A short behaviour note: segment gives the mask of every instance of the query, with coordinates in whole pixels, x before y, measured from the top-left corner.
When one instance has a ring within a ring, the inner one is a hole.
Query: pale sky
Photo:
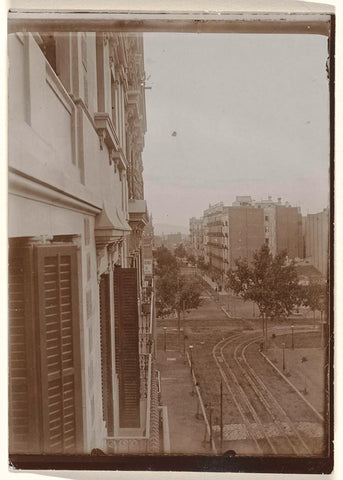
[[[148,33],[144,35],[146,85],[153,88],[146,90],[147,130],[143,154],[145,195],[155,223],[166,223],[188,226],[190,216],[200,217],[209,204],[222,201],[229,206],[237,195],[250,195],[257,201],[270,195],[300,207],[303,215],[320,211],[329,204],[329,90],[326,72],[327,38],[323,36],[303,35],[201,34]]]

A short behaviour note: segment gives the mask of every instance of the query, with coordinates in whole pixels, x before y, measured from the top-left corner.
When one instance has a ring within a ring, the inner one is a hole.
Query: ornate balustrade
[[[153,290],[150,296],[150,312],[145,314],[140,311],[139,338],[139,352],[141,387],[141,399],[146,401],[146,411],[144,428],[141,428],[145,435],[107,437],[106,441],[108,454],[129,454],[152,453],[158,453],[160,448],[159,443],[159,394],[157,369],[155,369],[152,351],[154,320],[154,294]]]
[[[160,451],[159,432],[159,420],[158,397],[157,372],[154,367],[154,363],[151,353],[148,357],[147,384],[146,413],[145,422],[144,435],[107,437],[106,441],[108,454],[129,454],[152,453],[157,453]]]

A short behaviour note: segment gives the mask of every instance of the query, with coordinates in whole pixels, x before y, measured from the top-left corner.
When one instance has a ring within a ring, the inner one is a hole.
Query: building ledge
[[[120,174],[122,170],[126,170],[126,160],[125,155],[120,145],[120,141],[114,126],[111,118],[109,114],[105,112],[98,112],[94,114],[94,121],[97,132],[99,136],[100,148],[102,151],[105,144],[110,152],[110,164],[114,161],[115,168],[119,168]]]
[[[109,208],[104,204],[103,210],[96,216],[95,223],[95,239],[97,245],[107,245],[111,243],[115,242],[121,239],[131,231],[131,229],[129,225],[126,221],[123,214],[118,207]]]
[[[149,218],[147,208],[146,200],[142,199],[129,199],[128,209],[129,211],[129,221],[130,225],[134,228],[143,228],[149,222]]]

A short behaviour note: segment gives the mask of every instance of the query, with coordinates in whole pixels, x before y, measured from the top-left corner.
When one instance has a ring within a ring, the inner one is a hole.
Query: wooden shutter
[[[10,247],[9,254],[9,453],[40,453],[39,437],[39,408],[36,376],[37,372],[35,332],[34,325],[33,281],[32,247]]]
[[[115,317],[116,351],[117,371],[119,379],[119,416],[121,428],[132,428],[140,426],[140,385],[139,362],[138,337],[138,316],[137,293],[137,269],[133,268],[116,268],[114,271],[114,285]]]
[[[108,436],[113,436],[114,420],[113,397],[112,368],[112,364],[111,331],[110,302],[109,274],[106,274],[101,275],[99,290],[100,302],[100,317],[101,339],[101,361],[102,383],[103,416],[103,418],[106,424]]]
[[[73,453],[82,451],[82,413],[81,394],[79,336],[77,258],[77,246],[51,246],[36,246],[37,284],[41,372],[42,415],[43,425],[43,453]]]

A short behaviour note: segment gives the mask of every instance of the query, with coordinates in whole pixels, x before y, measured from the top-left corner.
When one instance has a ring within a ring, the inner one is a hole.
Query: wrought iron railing
[[[108,454],[128,454],[151,453],[158,453],[160,448],[159,441],[159,420],[158,397],[158,388],[153,359],[151,354],[149,354],[148,359],[147,393],[146,404],[146,409],[145,424],[142,435],[132,436],[125,436],[107,437],[106,440]]]
[[[154,292],[152,291],[150,295],[149,304],[145,303],[139,305],[139,353],[140,375],[141,397],[146,399],[147,391],[147,386],[148,374],[147,376],[148,360],[149,356],[152,352],[153,337],[154,307]],[[144,311],[143,308],[144,305],[149,305],[149,309]]]
[[[144,435],[132,436],[125,436],[107,437],[106,441],[107,445],[107,453],[112,454],[128,454],[151,453],[159,452],[159,412],[158,408],[159,402],[159,391],[156,370],[154,366],[154,360],[152,352],[154,320],[154,293],[153,290],[150,296],[150,310],[149,314],[142,315],[139,303],[140,318],[139,331],[139,352],[141,387],[141,399],[146,401],[145,425],[142,429]]]

